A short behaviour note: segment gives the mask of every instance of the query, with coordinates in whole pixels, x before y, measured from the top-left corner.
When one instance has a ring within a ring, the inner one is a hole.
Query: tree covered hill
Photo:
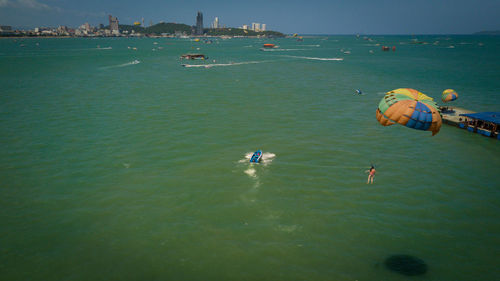
[[[193,30],[191,26],[185,24],[169,23],[160,23],[149,27],[145,27],[133,25],[119,25],[120,32],[126,31],[130,34],[133,30],[134,33],[159,35],[164,34],[168,34],[183,33],[187,35],[192,35]],[[279,32],[273,31],[269,31],[257,32],[250,30],[245,30],[237,28],[222,28],[214,29],[210,28],[208,29],[204,29],[204,33],[210,36],[255,36],[260,35],[272,37],[285,37],[285,35]]]
[[[148,34],[163,34],[161,33],[173,34],[177,32],[191,34],[191,26],[185,24],[167,23],[160,23],[149,27],[145,27],[133,25],[120,25],[119,27],[120,31],[127,31],[129,32],[134,31],[135,33]]]

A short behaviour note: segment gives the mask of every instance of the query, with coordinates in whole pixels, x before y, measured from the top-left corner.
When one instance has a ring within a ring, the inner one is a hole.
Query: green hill
[[[184,32],[187,34],[191,34],[191,30],[192,30],[191,26],[185,24],[167,23],[160,23],[146,28],[146,33],[149,34],[156,34],[158,35],[163,33],[172,34],[179,32],[183,33]]]
[[[124,31],[138,33],[150,35],[172,34],[179,33],[184,33],[187,35],[192,35],[192,27],[188,25],[184,24],[168,23],[161,23],[148,27],[144,27],[132,25],[119,25],[120,31]],[[279,32],[273,31],[256,32],[251,30],[245,30],[237,28],[223,28],[213,29],[204,29],[204,33],[210,36],[220,36],[224,35],[229,36],[254,36],[261,35],[271,37],[285,37],[285,35]]]
[[[148,27],[144,27],[132,25],[120,25],[119,27],[121,32],[125,31],[138,33],[145,34],[152,34],[159,35],[165,33],[169,34],[173,34],[177,32],[184,32],[189,35],[191,32],[191,26],[183,24],[169,23],[161,23]]]

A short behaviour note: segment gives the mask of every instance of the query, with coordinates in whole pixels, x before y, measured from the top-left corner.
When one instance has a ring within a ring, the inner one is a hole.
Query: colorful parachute
[[[442,101],[445,102],[453,101],[457,99],[458,98],[458,94],[452,89],[447,89],[443,91],[442,96]]]
[[[439,132],[442,122],[441,116],[437,105],[432,98],[416,90],[408,88],[400,88],[386,93],[384,97],[380,102],[376,114],[376,118],[382,125],[387,126],[397,123],[412,128],[420,130],[430,130],[433,136]]]

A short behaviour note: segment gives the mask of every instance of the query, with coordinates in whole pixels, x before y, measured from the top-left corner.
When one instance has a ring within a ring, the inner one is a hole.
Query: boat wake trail
[[[244,169],[244,173],[248,175],[250,177],[256,179],[258,179],[257,171],[255,167],[257,167],[254,165],[261,165],[265,167],[272,163],[272,162],[276,156],[274,153],[266,152],[263,153],[260,161],[259,164],[254,163],[250,163],[250,160],[253,154],[253,152],[247,152],[244,157],[244,158],[238,161],[238,163],[248,163],[249,165],[245,171]]]
[[[102,69],[119,68],[128,66],[133,65],[135,65],[141,63],[139,60],[134,60],[134,61],[118,65],[111,66],[105,67],[100,68]]]
[[[259,177],[258,173],[266,171],[263,168],[270,164],[276,156],[274,153],[266,152],[268,153],[263,153],[259,164],[255,163],[250,163],[250,159],[254,153],[252,152],[248,152],[243,156],[245,157],[237,162],[241,164],[245,167],[243,172],[252,179],[253,183],[252,188],[246,191],[241,197],[244,202],[249,203],[255,203],[257,199],[256,197],[260,186],[261,186],[261,181]]]
[[[287,57],[303,59],[311,60],[328,61],[342,61],[345,59],[341,58],[325,58],[311,57],[297,56],[283,55],[283,57]]]
[[[237,62],[229,63],[221,64],[223,63],[216,64],[218,63],[208,64],[202,64],[194,65],[186,64],[182,64],[183,67],[192,68],[202,68],[221,67],[234,66],[238,65],[255,64],[270,62],[272,61],[249,61],[247,62]]]
[[[268,52],[278,52],[293,51],[297,51],[310,50],[312,49],[266,49],[262,48],[261,51]]]

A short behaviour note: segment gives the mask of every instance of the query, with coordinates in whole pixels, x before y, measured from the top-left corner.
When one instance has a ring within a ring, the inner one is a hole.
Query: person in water
[[[368,172],[369,173],[367,183],[368,185],[371,182],[373,185],[374,176],[376,172],[375,167],[372,165],[370,169],[364,172]]]

